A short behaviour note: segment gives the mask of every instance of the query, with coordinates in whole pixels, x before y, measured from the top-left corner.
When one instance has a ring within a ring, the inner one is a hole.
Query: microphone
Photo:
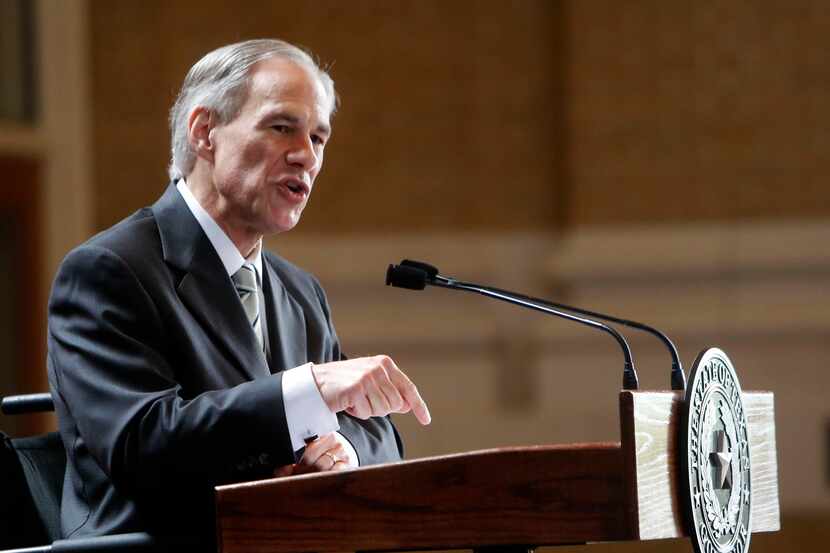
[[[672,360],[671,377],[671,390],[686,391],[686,379],[676,347],[666,334],[646,324],[564,304],[550,301],[493,287],[483,287],[492,291],[513,296],[518,298],[554,308],[568,311],[597,319],[607,321],[646,332],[658,338],[668,350]],[[426,272],[428,279],[444,278],[439,275],[437,267],[418,261],[405,259],[399,264],[404,267],[418,268]]]
[[[391,263],[388,267],[386,277],[386,285],[401,288],[415,290],[423,290],[426,286],[428,275],[424,270],[417,267],[404,265],[396,266]]]
[[[486,287],[449,278],[439,275],[437,268],[427,264],[408,260],[403,260],[400,265],[389,264],[385,280],[387,285],[409,289],[420,290],[424,289],[427,284],[435,286],[477,293],[489,297],[542,312],[576,322],[606,332],[616,339],[624,355],[623,382],[623,390],[638,390],[638,379],[630,348],[624,337],[612,327],[587,318],[580,317],[537,302],[530,298],[520,297],[509,292],[490,289]]]

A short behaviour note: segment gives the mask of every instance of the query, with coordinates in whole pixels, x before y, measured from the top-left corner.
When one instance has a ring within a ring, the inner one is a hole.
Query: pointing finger
[[[392,363],[391,367],[386,368],[391,380],[411,409],[417,420],[423,425],[428,425],[431,421],[431,415],[426,404],[420,395],[414,383],[399,369]]]

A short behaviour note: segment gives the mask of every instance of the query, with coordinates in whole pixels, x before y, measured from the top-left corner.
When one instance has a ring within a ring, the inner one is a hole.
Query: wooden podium
[[[221,553],[379,551],[505,547],[531,548],[537,546],[686,537],[679,494],[678,429],[682,399],[680,392],[622,392],[620,396],[621,442],[516,447],[476,451],[361,468],[344,472],[315,474],[224,486],[216,488],[218,545]],[[743,402],[749,427],[752,474],[751,532],[777,531],[780,526],[773,393],[743,392]]]

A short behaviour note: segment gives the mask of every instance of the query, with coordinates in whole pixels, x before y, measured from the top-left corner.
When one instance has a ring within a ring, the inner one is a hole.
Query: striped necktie
[[[261,346],[263,342],[259,307],[256,272],[255,267],[249,263],[245,263],[231,278],[247,317],[254,330]]]

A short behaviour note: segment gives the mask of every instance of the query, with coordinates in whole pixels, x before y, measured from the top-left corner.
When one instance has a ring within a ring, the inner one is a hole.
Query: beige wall
[[[382,286],[385,264],[405,256],[433,261],[445,274],[529,292],[647,322],[667,332],[677,344],[687,374],[698,352],[710,346],[722,347],[731,356],[745,390],[771,390],[775,392],[780,493],[784,519],[780,535],[755,535],[752,551],[801,551],[815,549],[826,532],[816,521],[830,522],[830,485],[827,474],[830,372],[825,369],[829,357],[830,297],[826,292],[830,267],[830,220],[793,220],[586,227],[560,235],[543,232],[396,234],[379,237],[288,234],[270,240],[268,246],[314,271],[327,288],[339,334],[350,355],[389,352],[414,379],[432,408],[433,424],[424,429],[411,416],[396,417],[411,458],[501,446],[619,440],[618,402],[622,363],[620,351],[608,336],[475,296],[431,288],[419,293]],[[669,358],[656,339],[621,328],[631,344],[644,390],[664,390],[669,388]],[[688,551],[688,542],[661,542],[643,546],[599,546],[598,551]]]

